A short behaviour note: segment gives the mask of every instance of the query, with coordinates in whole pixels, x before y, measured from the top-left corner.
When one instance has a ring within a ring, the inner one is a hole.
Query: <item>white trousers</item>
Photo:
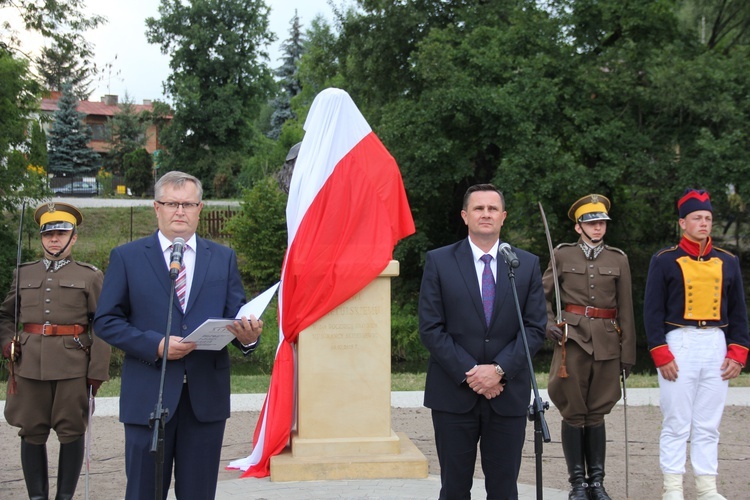
[[[718,328],[701,329],[685,327],[670,331],[666,337],[669,348],[674,356],[679,370],[677,380],[673,382],[668,381],[659,374],[660,402],[663,419],[660,441],[660,466],[664,474],[685,474],[687,440],[691,442],[690,454],[694,475],[718,475],[718,457],[719,427],[728,391],[728,381],[721,380],[721,367],[726,355],[726,342],[724,332]]]

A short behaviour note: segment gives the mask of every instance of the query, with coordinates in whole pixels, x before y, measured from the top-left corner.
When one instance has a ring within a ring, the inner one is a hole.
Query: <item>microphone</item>
[[[511,247],[508,243],[501,243],[498,248],[498,250],[502,255],[505,261],[510,267],[514,269],[520,267],[520,261]]]
[[[184,238],[178,237],[173,240],[171,256],[170,255],[169,275],[171,280],[176,280],[182,267],[183,253],[185,242]]]

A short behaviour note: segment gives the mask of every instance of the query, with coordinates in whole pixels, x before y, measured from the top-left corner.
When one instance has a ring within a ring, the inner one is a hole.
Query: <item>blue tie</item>
[[[490,264],[492,260],[492,255],[486,254],[479,259],[484,262],[484,269],[482,275],[482,299],[484,312],[487,326],[489,325],[491,320],[495,295],[495,283]]]

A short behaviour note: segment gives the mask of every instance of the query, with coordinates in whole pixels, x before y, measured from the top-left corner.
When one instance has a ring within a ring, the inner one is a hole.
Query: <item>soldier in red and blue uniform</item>
[[[683,500],[682,479],[685,470],[687,442],[691,442],[691,460],[699,500],[725,499],[717,491],[719,427],[728,391],[729,380],[737,377],[747,361],[750,338],[743,285],[738,258],[729,252],[713,246],[711,235],[713,212],[708,192],[688,188],[678,202],[679,222],[683,235],[678,245],[661,250],[651,258],[644,302],[644,320],[650,352],[659,372],[660,402],[663,419],[660,441],[660,464],[664,477],[664,500]]]

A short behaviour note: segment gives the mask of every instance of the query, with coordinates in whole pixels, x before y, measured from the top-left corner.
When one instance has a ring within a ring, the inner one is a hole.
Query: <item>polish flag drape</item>
[[[374,133],[348,94],[340,89],[328,88],[315,98],[304,126],[305,133],[293,172],[287,206],[288,246],[282,270],[279,297],[280,338],[268,393],[254,434],[252,454],[245,459],[232,462],[227,468],[244,470],[242,477],[264,477],[270,475],[270,458],[283,450],[288,443],[294,419],[295,403],[295,362],[293,345],[301,331],[356,294],[380,274],[391,260],[394,247],[399,240],[413,233],[415,229],[399,170],[395,161]]]

